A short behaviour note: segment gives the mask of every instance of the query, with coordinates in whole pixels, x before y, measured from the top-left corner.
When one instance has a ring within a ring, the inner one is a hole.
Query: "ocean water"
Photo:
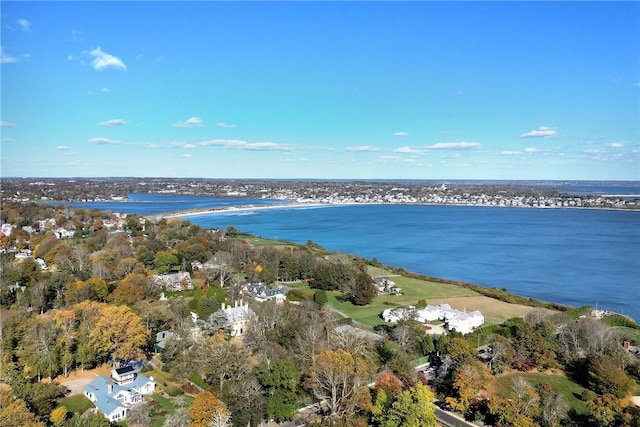
[[[242,231],[265,237],[302,243],[311,240],[330,250],[347,252],[426,275],[474,283],[489,287],[506,288],[512,293],[543,300],[578,306],[588,305],[629,315],[640,322],[640,211],[510,208],[461,206],[396,205],[348,205],[342,206],[302,207],[226,212],[191,216],[183,218],[206,228],[225,228],[231,225]],[[235,199],[166,195],[139,195],[131,195],[129,202],[78,203],[73,205],[142,215],[198,208],[269,204],[276,201],[257,199]]]
[[[640,212],[603,210],[502,208],[490,207],[409,205],[351,205],[326,207],[261,210],[229,214],[223,213],[190,217],[190,221],[204,227],[225,227],[232,225],[240,230],[264,237],[303,243],[310,239],[326,248],[378,259],[382,263],[433,276],[474,283],[489,287],[506,288],[512,293],[575,306],[589,305],[629,315],[638,321],[640,314]]]

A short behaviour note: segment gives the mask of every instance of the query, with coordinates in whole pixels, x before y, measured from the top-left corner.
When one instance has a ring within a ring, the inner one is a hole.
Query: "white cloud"
[[[219,146],[229,148],[252,150],[273,150],[288,151],[294,147],[286,144],[280,144],[272,142],[256,142],[252,143],[247,141],[241,140],[215,139],[214,140],[204,141],[199,144],[203,146]]]
[[[93,57],[92,65],[94,69],[99,70],[110,68],[126,70],[126,66],[121,59],[117,57],[102,51],[102,47],[98,47],[90,52],[89,55]]]
[[[373,146],[363,145],[361,146],[357,146],[347,147],[344,151],[351,152],[368,152],[379,151],[379,148]]]
[[[108,144],[119,144],[119,141],[112,140],[108,138],[100,137],[96,137],[98,138],[92,138],[87,141],[89,142],[101,145]]]
[[[1,142],[14,142],[15,140],[11,138],[3,137],[1,140]]]
[[[634,86],[640,88],[640,82],[638,82],[634,84]]]
[[[195,149],[196,147],[196,145],[192,144],[185,144],[183,147],[183,148],[188,149]]]
[[[11,128],[16,127],[16,124],[11,122],[4,121],[0,121],[0,127],[4,127]]]
[[[22,31],[28,32],[30,31],[31,23],[27,20],[23,18],[19,19],[18,18],[17,22],[20,26]]]
[[[90,91],[86,93],[89,95],[98,95],[110,92],[110,89],[105,87],[104,87],[99,90],[100,91],[94,92],[96,91]]]
[[[2,46],[0,46],[0,63],[14,63],[19,61],[19,58],[10,54],[6,52]]]
[[[379,163],[414,163],[416,159],[399,156],[380,156],[376,161]]]
[[[521,154],[521,153],[517,151],[505,150],[503,152],[502,150],[502,155],[517,155]]]
[[[600,153],[601,151],[597,149],[587,149],[582,152],[589,154],[593,154]]]
[[[70,150],[70,147],[68,146],[62,145],[58,145],[57,147],[56,145],[56,150]]]
[[[530,147],[528,147],[524,149],[525,154],[526,153],[535,153],[541,151],[536,148]]]
[[[402,146],[404,147],[400,147],[394,150],[395,153],[401,153],[416,154],[421,153],[421,150],[407,146]]]
[[[182,154],[181,157],[186,158],[190,158],[193,156],[189,153],[184,153],[186,154]]]
[[[226,128],[234,128],[237,126],[232,124],[227,124],[223,122],[219,122],[215,124],[217,127]]]
[[[98,123],[101,126],[112,127],[117,126],[121,126],[125,125],[128,121],[121,119],[111,119],[106,121],[102,121]]]
[[[424,147],[430,149],[447,149],[468,148],[478,148],[482,145],[476,142],[466,142],[439,142],[435,144]]]
[[[556,130],[545,126],[540,126],[538,129],[530,131],[531,132],[524,133],[519,136],[522,138],[545,138],[556,137],[558,134]]]
[[[622,143],[611,143],[607,145],[608,147],[615,148],[619,148],[624,146],[624,144]]]
[[[409,136],[409,133],[407,132],[399,131],[394,133],[393,136],[398,137],[404,137]]]
[[[203,123],[202,119],[199,117],[190,117],[190,118],[183,122],[184,121],[179,121],[173,124],[172,125],[172,126],[177,127],[200,127],[204,126]]]

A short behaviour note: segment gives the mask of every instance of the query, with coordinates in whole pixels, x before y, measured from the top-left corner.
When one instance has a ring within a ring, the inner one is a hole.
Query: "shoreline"
[[[153,221],[164,219],[168,219],[215,214],[222,214],[232,212],[245,212],[274,209],[281,209],[304,208],[304,207],[315,208],[351,206],[364,205],[362,206],[383,205],[400,205],[407,206],[411,205],[430,206],[449,206],[472,207],[506,208],[523,209],[562,209],[571,210],[575,209],[582,210],[625,211],[632,212],[640,212],[640,209],[609,208],[574,206],[576,207],[552,206],[517,206],[495,205],[473,204],[452,204],[430,203],[396,203],[362,202],[328,203],[318,202],[287,202],[262,205],[250,205],[228,206],[205,208],[199,208],[188,210],[184,210],[146,215],[141,215]]]

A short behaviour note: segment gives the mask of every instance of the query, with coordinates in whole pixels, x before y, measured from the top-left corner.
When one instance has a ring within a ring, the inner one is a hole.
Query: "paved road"
[[[449,427],[477,427],[477,425],[470,423],[466,421],[460,417],[452,413],[436,408],[435,413],[438,420],[439,421]]]

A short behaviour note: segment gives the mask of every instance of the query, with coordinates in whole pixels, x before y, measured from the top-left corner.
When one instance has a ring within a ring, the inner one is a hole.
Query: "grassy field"
[[[77,413],[79,414],[90,408],[94,406],[92,402],[85,396],[80,394],[76,394],[62,398],[58,400],[58,406],[63,406],[71,413]]]
[[[485,317],[486,324],[501,323],[512,317],[522,317],[532,311],[542,309],[507,303],[483,296],[472,290],[454,285],[441,283],[389,274],[389,272],[377,267],[369,267],[369,274],[373,276],[389,276],[402,291],[402,295],[378,295],[368,306],[356,306],[347,301],[343,300],[338,292],[328,292],[329,303],[338,311],[358,322],[370,326],[385,324],[380,315],[386,309],[396,306],[417,305],[419,300],[424,300],[429,304],[436,305],[442,303],[450,304],[454,309],[471,311],[476,310],[481,311]]]
[[[575,410],[579,414],[584,414],[588,411],[585,402],[580,399],[580,396],[585,389],[579,385],[575,383],[565,376],[561,374],[533,373],[511,373],[499,377],[495,379],[491,387],[494,390],[500,390],[499,393],[508,398],[510,397],[506,391],[510,389],[510,383],[514,377],[522,377],[532,385],[535,385],[546,382],[550,384],[566,397],[569,404],[570,408]]]

